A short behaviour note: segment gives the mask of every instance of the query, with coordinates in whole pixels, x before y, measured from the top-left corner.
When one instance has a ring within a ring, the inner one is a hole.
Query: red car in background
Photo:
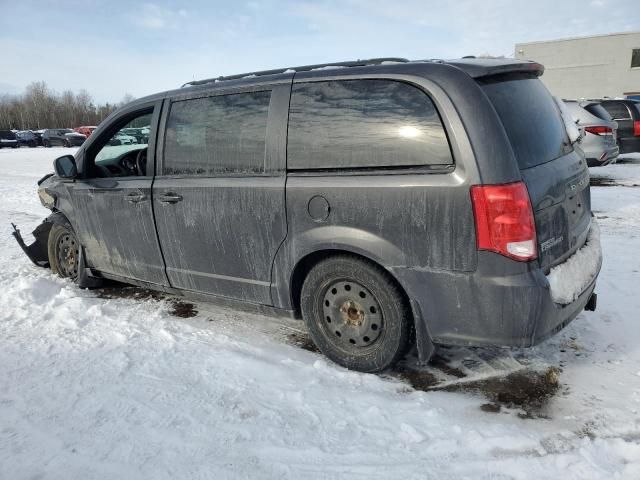
[[[73,128],[75,132],[80,133],[84,135],[88,138],[91,134],[97,127],[95,126],[80,126],[80,127]]]

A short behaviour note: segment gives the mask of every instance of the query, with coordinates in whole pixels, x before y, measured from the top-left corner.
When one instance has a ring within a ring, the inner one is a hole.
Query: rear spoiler
[[[525,73],[540,76],[544,73],[544,65],[533,61],[525,60],[495,59],[473,59],[463,59],[446,61],[445,63],[456,67],[462,70],[473,78],[479,78],[512,73]]]

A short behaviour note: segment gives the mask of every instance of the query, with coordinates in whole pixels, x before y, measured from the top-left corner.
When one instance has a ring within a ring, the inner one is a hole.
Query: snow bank
[[[26,236],[49,213],[38,201],[35,182],[52,168],[53,158],[76,150],[56,148],[0,149],[0,337],[0,480],[9,479],[239,479],[448,479],[548,479],[579,480],[640,479],[640,345],[638,279],[640,256],[634,255],[640,239],[640,188],[620,187],[592,188],[593,205],[600,222],[607,259],[600,277],[601,301],[597,312],[583,314],[555,337],[532,349],[457,349],[457,371],[486,373],[479,360],[491,357],[491,365],[512,365],[515,357],[541,368],[552,365],[561,370],[559,393],[545,400],[545,418],[521,418],[519,409],[503,408],[497,414],[482,408],[490,400],[480,392],[420,392],[394,378],[350,372],[336,366],[318,354],[282,342],[295,322],[198,304],[198,317],[186,319],[171,316],[166,302],[137,298],[103,298],[101,290],[82,290],[30,264],[10,234],[10,221],[17,222]],[[629,166],[611,165],[598,170],[640,179],[640,164],[634,177]],[[441,348],[439,354],[449,356],[454,350]],[[439,375],[435,362],[431,372]]]
[[[568,304],[574,301],[588,286],[596,276],[600,268],[602,260],[602,255],[600,241],[600,230],[598,225],[594,219],[591,225],[588,237],[585,245],[581,248],[565,262],[551,269],[550,273],[547,277],[550,284],[551,295],[555,303],[564,304]]]

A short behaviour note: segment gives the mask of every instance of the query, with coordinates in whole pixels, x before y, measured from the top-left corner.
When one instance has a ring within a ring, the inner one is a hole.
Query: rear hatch
[[[611,116],[603,106],[598,103],[587,103],[584,107],[587,111],[596,117],[604,121],[606,125],[609,125],[612,129],[613,134],[611,136],[611,140],[613,145],[615,145],[618,132],[617,133],[618,126],[617,122],[613,120]]]
[[[523,180],[527,187],[533,207],[537,233],[538,256],[541,267],[547,272],[551,267],[564,261],[585,243],[591,220],[589,172],[582,153],[571,145],[558,107],[553,98],[535,74],[507,74],[477,79],[492,103],[503,124],[519,165]]]

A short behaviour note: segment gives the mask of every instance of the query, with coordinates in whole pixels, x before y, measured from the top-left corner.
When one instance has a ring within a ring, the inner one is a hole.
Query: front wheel
[[[304,281],[301,296],[301,310],[312,339],[321,352],[335,362],[347,368],[364,372],[377,372],[389,368],[402,358],[408,349],[412,324],[412,317],[401,291],[391,276],[384,270],[372,263],[350,255],[339,255],[322,261],[313,267]]]
[[[78,275],[79,253],[80,245],[71,227],[66,225],[54,224],[51,228],[48,239],[48,256],[51,270],[63,278],[69,278],[76,282]]]

